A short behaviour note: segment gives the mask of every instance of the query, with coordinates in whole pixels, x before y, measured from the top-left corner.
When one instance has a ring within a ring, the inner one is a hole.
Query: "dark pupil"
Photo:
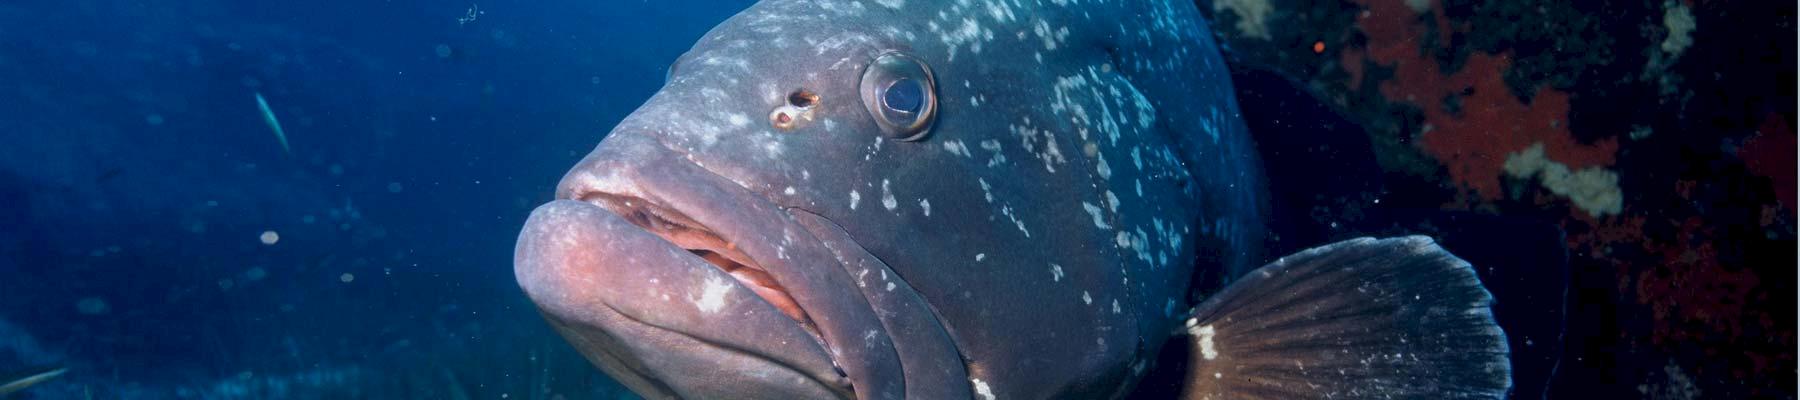
[[[920,110],[923,99],[923,89],[917,81],[911,79],[903,78],[890,84],[885,92],[884,101],[887,107],[893,110],[908,113],[916,113]]]

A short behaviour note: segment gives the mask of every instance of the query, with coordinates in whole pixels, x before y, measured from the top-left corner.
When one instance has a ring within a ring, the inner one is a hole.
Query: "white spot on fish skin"
[[[742,128],[748,125],[750,121],[748,117],[740,113],[732,113],[727,116],[727,122],[734,127],[738,128]]]
[[[1102,179],[1109,179],[1111,175],[1111,169],[1104,156],[1098,155],[1097,153],[1096,158],[1098,159],[1097,172]]]
[[[1154,125],[1156,114],[1155,108],[1146,97],[1133,86],[1126,86],[1132,90],[1133,99],[1138,115],[1138,121],[1142,129],[1149,129]]]
[[[978,262],[983,261],[985,258],[985,253],[979,253],[975,256],[975,260]]]
[[[1112,313],[1115,314],[1120,314],[1121,312],[1121,308],[1118,302],[1116,299],[1112,301]]]
[[[732,288],[731,284],[715,276],[709,276],[706,281],[701,294],[700,298],[693,301],[699,310],[709,313],[719,312],[724,306],[724,296],[729,293]]]
[[[993,153],[987,165],[989,168],[994,167],[1005,163],[1006,158],[1002,152],[1002,144],[997,140],[985,140],[979,143],[980,147]]]
[[[987,383],[978,378],[972,378],[971,380],[976,394],[985,400],[995,400],[996,396],[992,393],[991,389]]]
[[[1215,143],[1217,143],[1219,139],[1219,128],[1214,124],[1213,119],[1203,117],[1200,119],[1201,125],[1201,130],[1206,133],[1211,140]],[[1212,114],[1216,117],[1218,113],[1216,109],[1212,109]]]
[[[789,186],[784,189],[783,194],[791,196],[796,194],[796,190],[793,186]]]
[[[972,155],[965,143],[959,139],[960,140],[947,141],[943,142],[944,149],[954,155],[961,155],[965,157],[972,157]]]
[[[882,182],[882,203],[885,209],[892,211],[896,209],[898,205],[897,199],[895,198],[890,189],[890,182],[885,179]]]
[[[984,36],[991,37],[991,30],[985,32],[977,20],[973,18],[964,18],[957,28],[940,32],[940,41],[947,45],[948,49],[947,61],[954,61],[958,47],[963,44],[970,44],[969,48],[972,54],[980,54],[982,49],[982,40]],[[939,30],[937,24],[933,23],[927,26],[934,32]]]
[[[1188,333],[1198,337],[1198,344],[1202,353],[1203,358],[1207,360],[1217,359],[1218,353],[1214,340],[1216,332],[1215,328],[1211,325],[1199,326],[1196,327],[1197,321],[1191,318],[1188,322],[1189,327]]]
[[[870,148],[869,152],[865,154],[864,160],[866,161],[871,160],[873,156],[879,152],[882,146],[881,146],[884,141],[883,137],[877,136],[875,140]]]
[[[1061,265],[1051,264],[1051,270],[1053,277],[1053,282],[1059,281],[1064,275]]]
[[[921,208],[924,216],[930,216],[931,208],[930,202],[926,199],[922,199],[918,202]]]
[[[781,142],[770,140],[764,143],[764,148],[769,158],[779,158],[783,152],[783,148]]]
[[[892,291],[896,288],[896,284],[892,282],[887,282],[885,290],[888,291]]]
[[[1110,212],[1117,213],[1120,202],[1116,195],[1110,190],[1103,192]]]
[[[1014,223],[1018,230],[1022,232],[1027,239],[1032,236],[1022,221],[1018,219],[1016,215],[1012,211],[1011,206],[1002,205],[1002,214],[1006,216]]]
[[[854,189],[850,191],[850,209],[854,210],[856,209],[861,197],[857,191]]]
[[[1034,33],[1041,38],[1043,47],[1047,50],[1056,50],[1057,46],[1057,43],[1048,22],[1041,19],[1039,19],[1034,27]]]
[[[1101,213],[1102,209],[1099,207],[1087,202],[1082,202],[1083,209],[1092,216],[1093,222],[1098,229],[1109,230],[1113,228],[1110,225],[1106,223]]]

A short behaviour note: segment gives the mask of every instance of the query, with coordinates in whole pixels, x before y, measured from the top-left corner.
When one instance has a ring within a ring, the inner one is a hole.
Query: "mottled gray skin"
[[[1224,65],[1199,13],[1189,1],[1115,0],[880,0],[866,1],[766,0],[722,23],[677,61],[664,88],[618,126],[560,182],[558,200],[536,210],[521,236],[515,268],[521,285],[555,326],[595,363],[636,390],[651,397],[1116,398],[1131,388],[1184,317],[1191,274],[1245,271],[1260,262],[1262,179]],[[610,195],[677,211],[736,245],[781,283],[817,326],[822,344],[730,276],[592,203]],[[936,75],[940,114],[929,136],[909,143],[884,138],[858,94],[862,71],[878,54],[901,51],[926,62]],[[821,104],[792,130],[772,128],[769,116],[796,88],[815,92]]]

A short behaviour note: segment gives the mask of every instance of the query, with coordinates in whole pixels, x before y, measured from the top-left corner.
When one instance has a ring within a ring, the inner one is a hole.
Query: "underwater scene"
[[[1109,399],[1498,398],[1793,399],[1800,390],[1796,337],[1800,251],[1796,246],[1797,4],[1714,0],[949,0],[232,1],[21,0],[0,2],[0,295],[0,399]]]

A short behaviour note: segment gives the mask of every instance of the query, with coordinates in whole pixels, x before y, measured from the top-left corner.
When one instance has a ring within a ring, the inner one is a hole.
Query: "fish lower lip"
[[[819,344],[818,338],[715,266],[620,216],[592,203],[561,199],[537,207],[523,226],[515,252],[514,273],[520,287],[554,328],[596,365],[642,393],[680,392],[700,398],[731,398],[726,394],[748,391],[761,394],[754,398],[847,398],[853,390],[852,382],[836,366],[835,350]]]
[[[727,240],[680,212],[639,197],[598,192],[590,192],[578,195],[578,200],[598,206],[695,255],[730,275],[742,285],[798,323],[823,344],[823,340],[811,318],[778,280],[737,247],[736,243]]]

